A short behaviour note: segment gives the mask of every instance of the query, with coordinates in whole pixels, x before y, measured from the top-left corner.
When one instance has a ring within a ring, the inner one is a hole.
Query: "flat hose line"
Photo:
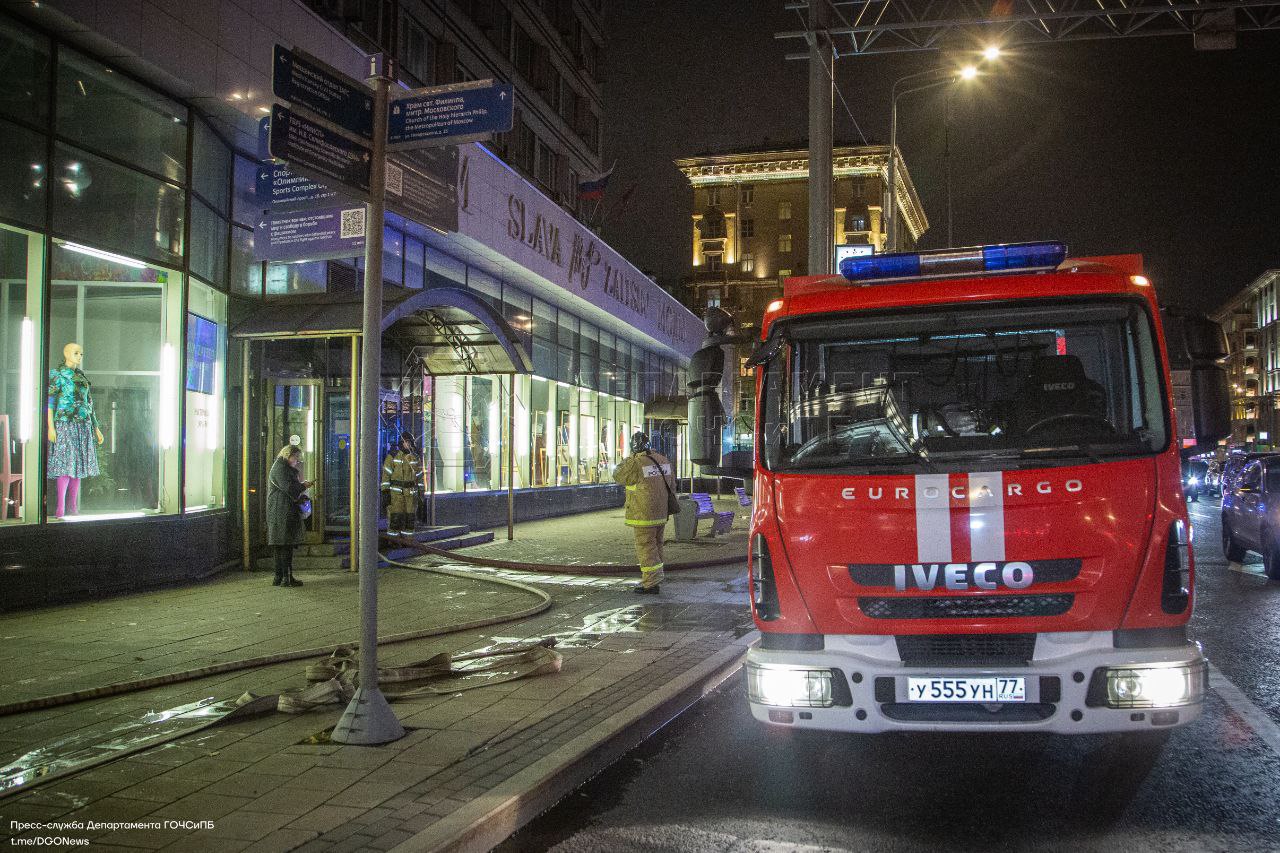
[[[288,651],[211,665],[199,668],[29,699],[0,705],[0,716],[4,716],[73,704],[94,699],[125,694],[199,679],[215,675],[327,655],[340,646],[358,649],[358,643],[338,643],[319,647]],[[519,620],[544,612],[552,606],[551,596],[542,590],[530,585],[508,579],[485,576],[434,566],[414,566],[379,555],[389,565],[414,571],[427,572],[502,585],[530,593],[541,599],[535,604],[516,612],[471,620],[466,622],[389,635],[378,639],[379,646],[405,642]]]
[[[563,574],[593,576],[606,576],[624,574],[639,574],[640,565],[594,565],[544,564],[492,559],[465,555],[413,541],[405,542],[384,539],[384,543],[393,541],[396,546],[410,548],[432,556],[445,558],[461,563],[483,567],[547,574]],[[708,560],[665,564],[664,571],[678,571],[720,566],[747,562],[746,554]]]

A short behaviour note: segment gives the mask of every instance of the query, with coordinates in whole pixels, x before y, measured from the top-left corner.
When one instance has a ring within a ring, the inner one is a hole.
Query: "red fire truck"
[[[1191,531],[1181,487],[1180,448],[1170,398],[1170,370],[1160,312],[1138,256],[1067,260],[1061,243],[1033,243],[846,258],[839,275],[792,278],[765,313],[761,342],[749,362],[757,368],[757,404],[751,549],[752,607],[761,638],[747,656],[748,702],[756,719],[781,726],[871,733],[893,730],[1029,730],[1062,733],[1147,731],[1186,724],[1198,716],[1207,684],[1206,661],[1185,630],[1192,608]],[[1222,333],[1202,319],[1179,330],[1196,388],[1221,383]],[[1227,431],[1218,412],[1196,412],[1200,439],[1215,439]]]

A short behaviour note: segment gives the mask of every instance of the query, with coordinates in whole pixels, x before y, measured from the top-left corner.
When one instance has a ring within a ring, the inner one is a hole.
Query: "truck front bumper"
[[[748,697],[753,715],[760,721],[786,727],[866,733],[894,731],[1029,731],[1071,734],[1147,731],[1184,725],[1199,717],[1207,684],[1207,663],[1197,642],[1154,648],[1115,648],[1110,631],[1038,634],[1032,660],[1014,665],[906,665],[898,655],[894,637],[828,635],[822,650],[806,651],[763,649],[758,642],[747,652]],[[914,677],[918,692],[934,678],[949,689],[957,680],[994,679],[1002,685],[1014,683],[1021,691],[1019,701],[936,701],[913,699],[907,685]]]

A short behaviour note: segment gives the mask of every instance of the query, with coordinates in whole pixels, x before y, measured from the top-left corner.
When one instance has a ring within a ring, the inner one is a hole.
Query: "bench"
[[[703,493],[695,493],[688,496],[682,496],[678,498],[681,508],[675,517],[675,539],[689,542],[697,537],[698,522],[705,519],[712,521],[710,534],[714,536],[726,533],[731,529],[734,517],[734,511],[717,511],[709,494]]]
[[[734,492],[740,505],[745,508],[750,508],[753,503],[752,497],[747,495],[744,487],[735,487]]]

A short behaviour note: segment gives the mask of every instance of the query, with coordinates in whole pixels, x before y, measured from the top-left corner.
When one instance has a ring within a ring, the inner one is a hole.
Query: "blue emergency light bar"
[[[1018,272],[1056,268],[1066,258],[1067,246],[1060,242],[1033,242],[919,252],[847,257],[840,262],[839,271],[848,281],[867,282],[901,279],[942,277],[983,273]]]

